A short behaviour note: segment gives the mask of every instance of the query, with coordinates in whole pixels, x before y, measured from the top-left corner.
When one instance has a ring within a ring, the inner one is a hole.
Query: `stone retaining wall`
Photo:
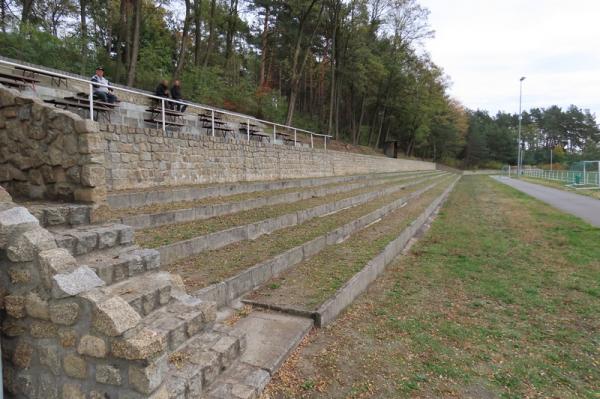
[[[57,109],[35,98],[27,97],[15,90],[0,86],[0,184],[16,197],[35,199],[60,199],[64,200],[100,203],[104,202],[106,194],[106,185],[104,169],[104,153],[101,139],[96,123],[83,119],[72,113]]]
[[[11,398],[44,399],[99,399],[104,398],[167,399],[165,376],[167,344],[164,337],[140,329],[141,316],[121,297],[107,295],[98,288],[105,284],[91,268],[79,264],[67,250],[58,247],[53,235],[39,225],[39,221],[24,208],[13,203],[9,194],[0,186],[0,297],[2,301],[2,345],[4,386]]]
[[[267,143],[176,132],[163,132],[162,130],[111,125],[100,125],[105,141],[105,161],[107,185],[109,190],[215,183],[332,176],[417,170],[435,170],[435,163],[410,160],[403,160],[326,150]]]

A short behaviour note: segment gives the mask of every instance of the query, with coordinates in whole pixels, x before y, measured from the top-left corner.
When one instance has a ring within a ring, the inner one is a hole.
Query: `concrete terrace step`
[[[160,257],[158,251],[151,249],[142,249],[134,245],[133,246],[112,248],[104,251],[97,251],[86,254],[77,258],[81,264],[85,264],[92,268],[105,283],[108,286],[143,273],[153,271],[157,271],[160,267]]]
[[[148,274],[131,277],[123,281],[101,289],[102,292],[108,296],[119,296],[133,307],[140,316],[144,316],[159,308],[168,304],[171,300],[171,295],[174,285],[171,273],[161,272]]]
[[[333,177],[272,181],[232,183],[203,186],[175,187],[156,188],[152,190],[138,191],[114,192],[108,193],[107,201],[110,207],[114,209],[133,208],[152,204],[198,200],[202,198],[224,196],[261,191],[277,190],[289,188],[300,188],[323,185],[333,183],[340,183],[367,180],[377,177],[415,173],[415,171],[401,172]]]
[[[120,246],[127,246],[132,244],[134,239],[134,230],[129,226],[121,224],[108,223],[100,225],[90,225],[72,228],[57,228],[51,229],[55,236],[58,246],[66,249],[75,256],[83,255],[98,250],[102,250]]]
[[[210,399],[254,399],[258,397],[269,381],[271,377],[300,343],[313,326],[313,321],[310,319],[272,312],[253,311],[246,317],[237,322],[231,329],[233,334],[239,334],[243,332],[246,336],[247,348],[238,361],[214,381],[203,398]]]
[[[165,306],[146,315],[140,324],[137,328],[151,331],[156,334],[165,338],[170,352],[176,351],[185,343],[199,334],[207,331],[211,329],[215,321],[216,307],[214,303],[198,299],[181,292],[175,294],[175,300]]]
[[[221,203],[187,207],[185,208],[152,213],[143,213],[135,215],[124,216],[118,220],[122,223],[131,226],[137,229],[144,229],[169,224],[173,224],[205,219],[226,215],[262,207],[295,202],[308,199],[346,192],[362,188],[383,184],[386,182],[378,177],[368,181],[358,183],[340,184],[332,187],[312,188],[269,196],[265,196],[238,201],[226,201]],[[404,176],[399,176],[398,181],[404,177],[408,179],[417,177],[435,175],[436,171],[431,173],[408,174]]]
[[[163,266],[171,264],[181,259],[209,250],[217,249],[238,241],[247,240],[253,240],[263,235],[285,228],[297,225],[313,218],[334,213],[346,208],[356,206],[386,195],[400,191],[406,188],[420,183],[429,179],[425,178],[402,184],[394,184],[387,187],[378,189],[309,208],[248,224],[210,233],[193,238],[161,246],[157,248],[160,252],[161,260]]]
[[[69,227],[90,224],[91,205],[60,203],[43,203],[27,202],[22,204],[24,206],[38,219],[42,227],[51,227],[58,226]]]
[[[396,199],[384,205],[373,211],[356,218],[336,228],[295,247],[286,250],[273,257],[261,261],[218,283],[206,286],[195,291],[193,295],[199,298],[216,302],[219,307],[229,304],[252,290],[258,288],[267,281],[317,254],[325,248],[345,240],[352,235],[364,228],[383,219],[386,215],[405,205],[410,201],[417,199],[424,193],[433,188],[441,182],[434,183]]]
[[[222,330],[215,330],[197,336],[188,342],[179,350],[169,355],[169,369],[166,379],[170,399],[197,399],[202,397],[207,387],[214,383],[221,374],[237,361],[245,349],[245,335],[234,335]]]

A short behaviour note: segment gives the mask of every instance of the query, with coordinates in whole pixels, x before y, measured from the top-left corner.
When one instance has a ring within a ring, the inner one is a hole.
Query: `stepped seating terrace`
[[[131,98],[124,97],[112,125],[100,125],[100,143],[95,142],[87,124],[74,123],[83,143],[84,162],[100,153],[107,159],[92,165],[103,165],[107,176],[105,187],[90,177],[87,168],[76,169],[78,181],[103,193],[99,201],[80,202],[25,198],[16,202],[0,187],[0,241],[3,288],[9,292],[2,345],[7,393],[18,399],[67,398],[199,399],[256,399],[275,372],[313,326],[328,324],[396,256],[435,212],[456,181],[453,173],[437,171],[432,164],[362,156],[336,164],[343,156],[331,151],[329,169],[300,169],[301,175],[274,173],[241,181],[253,159],[272,147],[266,140],[248,144],[250,150],[239,158],[244,172],[236,174],[234,162],[216,179],[199,184],[193,179],[148,184],[124,178],[121,185],[117,163],[131,164],[132,169],[143,167],[142,140],[158,148],[151,153],[164,163],[164,139],[183,134],[130,127],[134,133],[117,134],[118,118],[139,118]],[[308,270],[313,288],[325,294],[311,306],[297,306],[281,299],[298,287],[283,282]],[[337,272],[327,259],[332,250],[354,257],[351,268],[343,269],[335,289],[314,270]],[[214,146],[214,161],[223,158],[228,141],[187,141],[199,146]],[[283,157],[282,164],[289,163],[288,154],[271,151],[257,170],[271,168],[269,156]],[[212,122],[214,116],[187,112],[184,121]],[[299,148],[298,158],[316,159],[321,150],[309,152]],[[180,158],[172,163],[187,162],[179,147],[183,140],[172,146]],[[224,125],[235,133],[239,126],[223,116]],[[166,171],[177,178],[193,168]],[[284,140],[292,140],[291,133],[275,131]],[[59,119],[71,114],[45,111]],[[82,90],[69,80],[69,92]],[[339,165],[354,165],[355,174]],[[70,179],[76,173],[64,168]],[[56,82],[53,92],[64,89]],[[356,160],[372,163],[366,168]],[[4,112],[0,95],[0,117]],[[251,122],[241,121],[247,130]],[[41,85],[37,94],[44,96]]]

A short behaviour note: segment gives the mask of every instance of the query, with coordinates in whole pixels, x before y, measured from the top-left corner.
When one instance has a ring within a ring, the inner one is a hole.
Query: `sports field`
[[[600,398],[600,230],[484,176],[464,176],[429,231],[411,250],[409,255],[400,258],[332,325],[309,335],[268,387],[262,398]]]

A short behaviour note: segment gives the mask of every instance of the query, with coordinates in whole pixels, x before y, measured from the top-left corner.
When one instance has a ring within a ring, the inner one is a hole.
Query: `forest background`
[[[428,22],[428,10],[414,0],[7,0],[0,0],[0,55],[88,76],[92,75],[97,65],[104,65],[108,79],[113,82],[152,91],[161,79],[181,79],[186,99],[316,131],[329,133],[337,140],[378,148],[388,141],[396,141],[405,156],[432,160],[453,166],[473,168],[496,168],[516,163],[518,114],[500,112],[494,116],[483,110],[469,110],[448,95],[450,80],[441,67],[433,63],[423,46],[423,41],[433,36],[434,31]],[[567,110],[556,106],[526,110],[521,117],[525,165],[541,165],[549,163],[551,151],[555,167],[566,167],[582,159],[600,159],[600,131],[593,114],[572,104]]]

